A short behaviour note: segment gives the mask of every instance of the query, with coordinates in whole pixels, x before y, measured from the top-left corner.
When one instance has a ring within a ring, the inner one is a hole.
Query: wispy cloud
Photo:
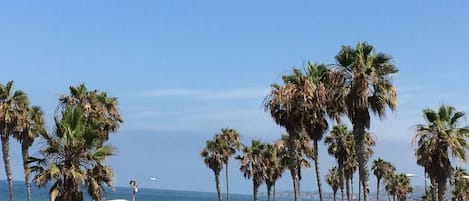
[[[141,94],[142,96],[149,97],[182,97],[198,99],[242,99],[261,98],[265,97],[269,92],[269,87],[250,87],[248,88],[239,88],[220,90],[207,90],[185,89],[178,88],[172,89],[161,89],[143,92]]]
[[[252,109],[232,108],[221,109],[219,108],[214,108],[212,109],[195,109],[184,111],[179,111],[160,113],[145,112],[141,114],[132,115],[128,122],[124,125],[123,130],[135,131],[140,130],[150,131],[158,133],[175,132],[192,133],[211,134],[218,131],[220,128],[227,127],[234,128],[246,136],[258,138],[268,137],[273,138],[278,137],[284,130],[274,123],[268,114],[261,110]]]

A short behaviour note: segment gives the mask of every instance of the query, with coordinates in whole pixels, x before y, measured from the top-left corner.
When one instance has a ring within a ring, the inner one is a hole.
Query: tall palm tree
[[[453,187],[452,194],[452,201],[463,201],[469,199],[469,181],[468,176],[469,176],[465,169],[460,167],[456,167],[453,171],[451,182],[450,182]]]
[[[379,201],[379,195],[380,183],[381,179],[387,175],[395,171],[397,169],[391,163],[380,158],[378,158],[372,162],[372,166],[371,170],[372,170],[377,179],[377,199],[375,200]]]
[[[466,140],[469,135],[469,126],[461,127],[459,121],[465,117],[465,113],[456,111],[454,107],[451,106],[441,105],[437,111],[430,109],[424,109],[423,112],[426,123],[417,125],[416,133],[413,140],[417,147],[415,151],[417,159],[417,164],[423,166],[429,176],[433,186],[438,186],[438,200],[443,200],[446,192],[446,185],[451,173],[452,166],[450,159],[450,153],[454,158],[466,161],[467,157],[466,152],[469,147],[469,145]]]
[[[347,46],[343,46],[335,58],[340,71],[342,71],[346,79],[345,84],[346,92],[345,99],[345,103],[347,110],[347,114],[353,126],[353,133],[355,138],[357,155],[359,164],[359,175],[364,195],[364,200],[368,201],[368,176],[367,159],[365,156],[365,147],[364,142],[365,130],[370,128],[370,110],[380,118],[385,117],[386,107],[394,111],[397,104],[397,100],[396,91],[391,81],[391,76],[397,73],[398,69],[391,63],[391,57],[383,53],[376,53],[373,46],[365,42],[359,42],[355,47]]]
[[[39,106],[33,106],[26,108],[23,113],[24,117],[20,119],[22,123],[15,129],[13,137],[17,139],[21,144],[22,153],[23,165],[25,176],[25,182],[27,194],[27,200],[29,201],[31,200],[30,181],[31,181],[30,177],[29,158],[30,158],[29,153],[29,149],[34,143],[35,139],[39,137],[41,133],[46,133],[45,127],[45,123],[44,116],[43,112]]]
[[[334,166],[333,168],[329,169],[329,173],[326,176],[326,181],[331,187],[333,191],[333,200],[336,201],[336,195],[337,191],[341,184],[340,182],[341,178],[340,178],[341,176],[339,172],[338,167]]]
[[[282,158],[287,156],[286,155],[285,150],[283,146],[281,144],[277,143],[273,143],[271,144],[267,144],[264,153],[264,162],[266,166],[266,177],[265,181],[267,189],[268,201],[272,200],[271,199],[272,191],[272,186],[274,189],[273,195],[274,201],[276,200],[276,196],[275,185],[277,180],[281,177],[286,166],[287,165],[282,163]]]
[[[308,65],[305,73],[306,79],[310,79],[310,82],[304,82],[309,90],[307,96],[309,101],[306,101],[307,109],[305,112],[305,116],[303,119],[303,126],[305,131],[313,142],[312,156],[315,165],[316,179],[320,200],[324,200],[323,196],[319,165],[318,142],[321,140],[324,134],[329,127],[327,119],[328,115],[333,119],[340,121],[340,114],[337,105],[342,105],[334,102],[338,93],[335,89],[340,87],[333,88],[337,83],[330,81],[337,76],[334,72],[329,69],[323,64],[314,64],[308,63]]]
[[[53,182],[51,191],[58,191],[57,201],[66,201],[71,200],[78,201],[83,200],[82,186],[88,187],[88,193],[93,200],[101,200],[102,194],[104,190],[100,183],[105,182],[108,186],[112,187],[113,174],[110,166],[103,165],[103,161],[114,153],[114,148],[109,145],[97,146],[100,139],[98,124],[87,124],[83,116],[84,112],[82,108],[74,106],[68,106],[63,109],[60,116],[55,116],[55,125],[54,134],[41,133],[47,145],[40,151],[42,158],[35,158],[36,165],[34,168],[37,173],[34,178],[35,183],[40,186],[46,186],[49,182]]]
[[[241,145],[240,140],[240,136],[238,132],[236,130],[228,128],[222,128],[220,133],[216,134],[216,138],[219,138],[221,143],[220,144],[222,159],[225,166],[226,191],[226,201],[229,201],[229,191],[228,172],[228,167],[229,159],[235,154],[237,150],[239,150]]]
[[[201,150],[200,155],[204,158],[204,162],[208,168],[209,168],[214,172],[216,188],[218,197],[218,201],[222,201],[222,197],[220,185],[220,173],[223,166],[223,157],[221,153],[220,152],[220,143],[221,145],[220,139],[214,138],[215,139],[206,141],[206,147]]]
[[[271,85],[271,91],[265,100],[265,110],[270,112],[271,116],[277,124],[285,128],[288,134],[288,141],[289,161],[288,163],[293,182],[294,196],[295,201],[299,201],[300,188],[299,185],[299,172],[298,149],[297,140],[299,135],[303,129],[302,123],[307,110],[310,105],[305,104],[305,100],[309,100],[308,95],[310,90],[309,86],[312,86],[309,79],[306,79],[300,69],[293,69],[293,75],[282,75],[283,85],[275,84]]]
[[[246,145],[242,150],[244,155],[236,157],[241,161],[241,165],[240,169],[243,173],[244,177],[248,178],[248,179],[252,178],[253,184],[253,200],[258,201],[258,189],[261,184],[265,181],[267,177],[266,172],[266,166],[264,158],[265,155],[266,145],[260,141],[256,140],[252,140],[250,147]]]
[[[2,150],[4,165],[8,183],[9,189],[9,195],[10,201],[13,201],[14,197],[13,191],[12,176],[12,172],[10,163],[9,150],[9,138],[12,133],[24,116],[22,112],[29,105],[29,100],[25,93],[19,90],[13,91],[13,81],[9,81],[6,85],[0,85],[0,137],[2,145]]]

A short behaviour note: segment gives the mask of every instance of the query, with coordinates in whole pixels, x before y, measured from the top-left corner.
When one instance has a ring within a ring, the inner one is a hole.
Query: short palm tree
[[[443,200],[446,192],[446,185],[451,173],[452,166],[450,159],[450,153],[454,158],[466,161],[467,157],[466,152],[469,147],[469,145],[466,140],[469,135],[469,127],[465,126],[461,127],[459,123],[460,120],[465,117],[465,113],[456,111],[454,107],[451,106],[441,105],[437,111],[430,109],[424,109],[423,112],[426,123],[417,125],[417,129],[414,138],[414,144],[418,144],[415,153],[417,160],[417,164],[423,166],[429,176],[433,186],[438,186],[438,200]]]
[[[411,186],[410,180],[408,176],[405,176],[407,175],[402,173],[397,175],[396,176],[397,184],[396,193],[397,199],[400,201],[406,201],[407,199],[407,195],[413,191],[413,189]]]
[[[13,81],[9,81],[6,85],[0,85],[0,135],[2,147],[3,160],[9,188],[9,193],[10,201],[13,201],[14,197],[13,191],[12,176],[12,172],[10,163],[9,148],[9,139],[14,130],[18,128],[19,121],[20,123],[26,115],[24,115],[26,110],[29,105],[29,101],[27,95],[23,92],[19,90],[13,91]]]
[[[329,173],[326,176],[326,181],[331,187],[333,191],[333,200],[336,201],[336,195],[337,191],[341,184],[341,176],[337,167],[335,165],[333,168],[329,169]]]
[[[397,104],[397,100],[396,91],[391,81],[391,76],[397,73],[398,69],[391,63],[391,57],[383,53],[375,53],[375,48],[371,45],[365,42],[359,42],[355,47],[347,46],[343,46],[335,58],[339,69],[343,73],[346,80],[345,85],[346,92],[345,99],[345,103],[347,110],[347,114],[353,126],[353,133],[355,137],[356,149],[359,165],[359,175],[364,195],[364,200],[368,201],[368,178],[367,159],[365,156],[365,144],[364,139],[366,129],[370,129],[370,110],[380,118],[385,117],[386,107],[394,111]]]
[[[411,186],[409,177],[405,174],[401,173],[402,174],[397,174],[392,171],[384,176],[385,186],[386,190],[393,199],[394,200],[403,201],[407,200],[407,195],[413,191],[413,189]]]
[[[240,136],[238,132],[236,130],[228,128],[223,128],[222,130],[221,128],[221,133],[216,134],[215,137],[220,139],[220,144],[219,144],[222,157],[225,168],[226,190],[226,201],[229,201],[229,194],[228,169],[229,159],[235,154],[237,150],[239,150],[241,145],[240,140]]]
[[[218,198],[218,201],[222,201],[222,197],[220,185],[220,174],[221,170],[223,167],[223,155],[219,152],[221,152],[220,147],[221,142],[220,139],[214,138],[215,139],[206,141],[206,146],[201,150],[200,155],[204,158],[204,162],[208,168],[210,168],[213,172],[215,177],[215,181]]]
[[[393,173],[386,175],[385,180],[385,188],[388,193],[393,199],[394,201],[396,200],[397,192],[397,184],[398,186],[397,174]]]
[[[101,92],[97,90],[88,90],[85,84],[81,84],[77,86],[70,86],[69,89],[70,94],[63,95],[59,98],[60,104],[59,108],[63,108],[67,106],[77,106],[81,107],[84,111],[84,116],[87,123],[94,123],[98,122],[102,125],[99,128],[100,142],[99,140],[98,146],[102,146],[104,142],[108,140],[109,134],[117,131],[120,126],[123,122],[123,120],[119,112],[118,105],[118,101],[116,97],[109,97],[106,92]]]
[[[452,192],[452,201],[461,201],[468,200],[469,198],[469,175],[464,168],[458,167],[456,167],[453,171],[451,182],[450,182],[453,187]]]
[[[46,132],[45,127],[45,123],[44,116],[43,112],[39,106],[34,106],[26,108],[23,113],[24,117],[22,119],[21,123],[14,131],[13,137],[18,140],[21,144],[22,153],[23,165],[25,176],[25,182],[27,194],[27,200],[29,201],[31,200],[30,181],[31,181],[30,177],[29,158],[30,158],[29,153],[29,149],[33,144],[36,138],[38,138],[41,134]]]
[[[351,187],[349,180],[352,180],[353,174],[356,170],[357,164],[356,157],[354,149],[355,145],[352,132],[348,130],[347,126],[343,124],[340,124],[333,127],[331,131],[329,136],[326,136],[324,143],[328,146],[328,153],[336,159],[338,169],[340,176],[340,187],[342,194],[342,198],[344,198],[344,185],[347,196],[347,200],[351,200],[350,185]]]
[[[378,158],[372,162],[372,166],[371,170],[372,170],[377,179],[377,199],[375,200],[379,201],[379,192],[381,179],[387,175],[392,173],[397,169],[391,163],[380,158]]]
[[[105,182],[108,186],[113,187],[113,175],[110,166],[103,165],[103,161],[114,153],[114,148],[109,145],[97,146],[100,139],[98,125],[94,124],[87,124],[84,118],[84,112],[82,108],[73,106],[68,106],[63,109],[60,116],[55,116],[55,125],[54,134],[41,133],[47,145],[39,151],[43,156],[34,160],[36,164],[34,169],[37,173],[34,178],[34,182],[40,186],[45,186],[51,182],[53,183],[51,192],[56,191],[58,194],[57,201],[67,201],[71,200],[78,201],[83,200],[83,194],[81,189],[84,185],[88,189],[88,193],[93,200],[101,200],[104,190],[100,182]]]
[[[281,144],[277,143],[273,143],[271,144],[267,144],[264,153],[264,159],[266,167],[266,177],[265,181],[267,189],[268,201],[272,200],[271,199],[272,191],[272,187],[274,188],[273,191],[273,195],[274,201],[276,200],[276,194],[275,187],[276,181],[282,176],[284,169],[285,171],[286,164],[282,164],[282,158],[286,156],[285,150]]]
[[[242,150],[244,155],[236,157],[241,161],[241,165],[240,169],[243,173],[244,177],[251,179],[252,177],[253,185],[253,200],[258,201],[258,189],[261,184],[267,179],[266,168],[267,170],[266,164],[264,159],[265,155],[266,145],[260,141],[256,140],[252,140],[251,146],[244,146]]]

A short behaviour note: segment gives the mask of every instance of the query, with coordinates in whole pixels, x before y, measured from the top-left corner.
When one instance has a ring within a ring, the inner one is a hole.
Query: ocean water
[[[177,191],[173,190],[150,189],[140,188],[136,195],[136,201],[218,201],[216,193],[206,192]],[[116,187],[115,191],[108,191],[106,198],[107,200],[118,199],[124,199],[130,201],[132,200],[132,189],[129,187]],[[31,192],[32,194],[32,201],[49,201],[48,194],[48,188],[39,188],[32,184]],[[14,201],[27,201],[24,182],[14,181]],[[0,201],[9,201],[9,194],[7,182],[1,179],[0,184]],[[249,201],[253,200],[252,195],[230,194],[230,201]],[[277,201],[290,201],[294,199],[290,197],[281,197],[277,196]],[[268,199],[265,195],[259,195],[259,201],[264,201]],[[318,201],[315,199],[309,199],[303,198],[302,201]],[[90,197],[86,197],[85,201],[91,201]],[[84,192],[85,196],[86,192]]]

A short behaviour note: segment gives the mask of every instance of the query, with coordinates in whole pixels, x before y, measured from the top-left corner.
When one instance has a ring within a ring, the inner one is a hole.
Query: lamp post
[[[437,201],[438,201],[438,185],[436,185],[436,187],[426,178],[420,176],[415,174],[405,174],[406,176],[410,178],[411,177],[415,177],[423,179],[424,181],[430,183],[430,186],[434,189],[434,193],[435,192],[433,196],[434,196],[434,200]],[[427,190],[426,188],[425,191]]]
[[[130,180],[130,181],[129,183],[132,188],[132,201],[135,201],[135,195],[137,191],[138,193],[138,189],[137,184],[135,180]]]
[[[137,181],[135,180],[130,180],[130,182],[129,183],[132,188],[132,201],[135,201],[135,196],[138,191]],[[151,177],[146,180],[147,181],[156,181],[156,178],[155,177]]]

